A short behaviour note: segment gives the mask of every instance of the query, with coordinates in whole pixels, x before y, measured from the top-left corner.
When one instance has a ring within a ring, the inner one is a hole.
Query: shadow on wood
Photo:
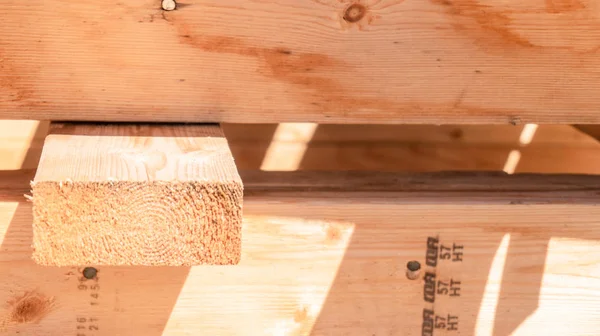
[[[126,330],[134,330],[140,334],[155,336],[162,335],[189,272],[190,267],[97,267],[97,277],[88,280],[82,275],[83,267],[44,267],[36,264],[31,260],[32,230],[32,218],[31,203],[27,202],[23,194],[29,194],[29,184],[36,170],[24,171],[0,171],[0,333],[4,335],[105,335],[114,335]],[[30,148],[26,156],[30,160],[39,159],[39,151]]]
[[[0,249],[0,283],[4,287],[0,291],[2,307],[0,318],[0,330],[9,335],[49,335],[48,331],[54,334],[91,335],[115,335],[124,330],[137,330],[140,334],[156,336],[162,335],[189,271],[188,267],[175,268],[129,267],[97,267],[97,276],[93,279],[87,279],[82,275],[83,267],[45,267],[35,264],[31,259],[31,249],[22,249],[31,245],[32,235],[31,225],[24,225],[32,222],[31,205],[21,203],[16,206],[13,219],[5,232]],[[162,288],[157,293],[156,288]]]
[[[238,168],[244,170],[256,170],[260,169],[273,171],[290,170],[350,170],[406,172],[501,170],[505,169],[516,172],[594,174],[600,173],[600,160],[595,159],[600,151],[600,144],[567,125],[542,125],[534,129],[527,141],[522,142],[526,127],[505,125],[496,126],[448,125],[443,126],[423,125],[344,125],[326,124],[316,125],[311,137],[301,131],[301,127],[290,127],[287,132],[278,132],[274,138],[276,124],[225,124],[224,128]],[[506,167],[509,159],[514,153],[518,156],[516,161]],[[266,168],[264,162],[270,163]]]
[[[600,324],[595,308],[599,298],[594,292],[598,285],[597,279],[591,280],[595,271],[589,263],[596,264],[584,255],[599,250],[600,227],[592,222],[588,214],[576,215],[563,206],[540,205],[476,204],[425,206],[420,202],[392,209],[370,205],[369,210],[380,214],[357,216],[353,233],[335,279],[312,331],[312,335],[325,335],[336,329],[336,334],[353,335],[415,335],[450,334],[507,336],[512,334],[577,335],[596,330]],[[417,260],[424,266],[419,280],[409,280],[405,275],[407,261]],[[427,266],[428,238],[436,240],[433,251],[437,251],[437,266]],[[337,220],[350,217],[340,210]],[[554,250],[549,246],[555,241]],[[551,255],[552,263],[546,262]]]

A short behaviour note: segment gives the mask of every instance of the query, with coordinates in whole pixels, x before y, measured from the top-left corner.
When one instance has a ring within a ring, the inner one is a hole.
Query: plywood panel
[[[478,0],[356,0],[264,0],[182,0],[176,11],[162,12],[159,0],[90,0],[68,3],[61,0],[6,1],[0,10],[0,31],[0,117],[63,120],[240,122],[252,123],[294,121],[333,123],[600,123],[600,104],[598,67],[599,33],[598,0],[515,0],[486,2]]]

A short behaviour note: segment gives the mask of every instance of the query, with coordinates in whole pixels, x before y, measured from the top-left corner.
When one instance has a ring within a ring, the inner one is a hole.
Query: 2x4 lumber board
[[[568,125],[513,126],[509,125],[447,125],[443,126],[421,125],[317,125],[302,123],[276,125],[264,124],[224,124],[223,127],[239,170],[259,169],[275,171],[280,170],[359,170],[408,172],[501,170],[505,169],[517,172],[595,174],[600,174],[600,143]],[[518,159],[512,167],[506,163],[517,155]]]
[[[166,265],[235,264],[239,262],[241,246],[241,220],[243,187],[225,138],[218,125],[170,125],[53,123],[46,138],[38,169],[32,184],[33,204],[33,259],[40,264],[57,266],[97,264],[108,265]]]
[[[60,0],[5,1],[0,9],[0,71],[0,117],[60,120],[228,122],[258,123],[263,122],[310,121],[325,123],[600,123],[600,79],[596,76],[600,20],[595,13],[600,0],[508,0],[500,3],[477,0],[355,0],[270,0],[266,1],[232,0],[182,1],[176,11],[162,12],[159,0],[91,0],[66,4]]]
[[[309,141],[316,144],[333,142],[348,146],[357,143],[393,143],[416,144],[445,144],[458,143],[466,145],[517,146],[521,143],[522,134],[533,127],[526,125],[376,125],[363,124],[355,125],[298,123],[270,124],[231,124],[220,124],[227,138],[230,143],[252,142],[257,143],[274,141],[296,143]],[[570,125],[538,125],[531,133],[530,145],[585,147],[596,147],[597,143],[588,136],[576,130]]]
[[[523,144],[522,135],[528,126],[496,125],[448,125],[442,126],[422,125],[309,125],[302,124],[284,124],[286,132],[279,132],[278,124],[221,124],[238,169],[247,170],[283,170],[288,169],[311,170],[367,170],[407,172],[474,170],[502,170],[511,151],[518,151],[521,155],[514,172],[600,174],[600,142],[568,125],[541,125],[536,128],[530,143]],[[23,120],[2,120],[0,124],[0,169],[29,169],[37,167],[48,125],[47,121]],[[301,131],[308,127],[316,126],[311,137]],[[265,166],[268,159],[271,163]]]
[[[522,135],[530,126],[495,125],[448,125],[442,126],[422,125],[309,125],[301,124],[283,124],[284,132],[280,132],[277,124],[221,124],[238,169],[249,170],[281,170],[293,168],[303,170],[366,170],[415,172],[455,170],[502,170],[512,150],[520,151],[521,156],[514,172],[600,174],[600,142],[568,125],[541,125],[536,128],[530,143],[523,144]],[[29,169],[37,167],[48,125],[48,121],[22,120],[2,120],[0,124],[0,169]],[[304,128],[316,126],[311,137],[306,135]],[[271,164],[265,165],[266,160],[270,160]]]
[[[335,181],[328,174],[316,173],[263,174],[242,172],[246,190],[243,231],[244,248],[239,266],[152,267],[99,267],[96,279],[81,278],[81,267],[41,267],[31,261],[31,204],[22,198],[30,177],[24,172],[2,174],[0,217],[0,327],[7,335],[46,335],[83,333],[87,335],[188,335],[198,330],[213,335],[423,335],[424,310],[434,310],[438,325],[446,324],[445,330],[435,329],[434,335],[595,335],[600,327],[600,277],[597,260],[600,253],[599,199],[600,177],[590,176],[559,176],[439,175],[398,176],[399,185],[394,185],[394,174],[379,175],[351,173]],[[436,295],[434,305],[424,300],[424,275],[427,271],[436,275]],[[437,267],[425,266],[428,237],[438,238]],[[419,280],[407,280],[404,267],[409,260],[419,260],[424,267]],[[463,262],[456,262],[443,256],[453,244],[463,245]],[[449,286],[438,287],[437,280],[449,284],[460,280],[460,296],[452,296]],[[458,316],[457,331],[448,330],[448,315]],[[413,197],[416,190],[437,190],[425,198]]]

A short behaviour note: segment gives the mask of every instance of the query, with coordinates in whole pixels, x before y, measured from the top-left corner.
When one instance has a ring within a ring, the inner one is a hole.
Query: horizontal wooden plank
[[[281,0],[256,1],[250,0],[182,0],[176,11],[162,12],[159,0],[90,0],[66,3],[61,0],[5,1],[0,9],[0,71],[0,117],[63,120],[237,122],[251,123],[293,121],[340,123],[600,123],[600,79],[597,75],[600,25],[596,12],[599,0],[516,0],[485,2],[478,0],[369,0],[365,1],[315,0],[311,1]]]
[[[356,125],[293,123],[283,123],[281,124],[221,124],[229,142],[235,143],[242,142],[275,142],[298,143],[310,141],[314,144],[337,143],[345,145],[351,145],[357,143],[393,143],[416,144],[455,144],[495,146],[523,146],[522,141],[531,146],[541,145],[546,146],[599,148],[596,140],[566,125],[420,125],[370,125],[366,124]]]
[[[239,169],[288,170],[360,170],[408,172],[502,170],[517,172],[600,174],[600,145],[597,141],[567,125],[528,125],[524,126],[488,125],[437,126],[423,125],[318,125],[289,123],[291,124],[268,125],[226,124],[224,129]]]
[[[529,191],[522,189],[518,194],[500,193],[505,202],[454,202],[451,189],[438,188],[437,197],[413,200],[388,193],[373,193],[368,197],[339,189],[342,180],[330,180],[330,176],[313,173],[312,177],[276,176],[244,175],[244,182],[250,192],[244,203],[243,252],[241,263],[236,266],[200,266],[189,268],[99,267],[97,277],[89,281],[81,276],[81,269],[41,267],[31,262],[31,208],[29,202],[17,201],[28,182],[27,174],[13,171],[14,179],[4,178],[4,195],[0,203],[0,303],[0,329],[7,335],[78,335],[187,335],[198,332],[215,335],[422,335],[424,317],[430,317],[428,310],[434,310],[431,319],[446,330],[436,329],[435,335],[471,334],[480,335],[591,335],[600,328],[600,275],[597,264],[600,247],[600,227],[596,220],[600,214],[597,196],[594,201],[576,196],[557,200],[556,196],[574,186],[600,184],[597,177],[566,176],[548,178],[534,177]],[[411,188],[430,188],[444,180],[459,193],[473,189],[495,196],[502,185],[518,185],[528,180],[517,177],[476,175],[472,179],[447,176],[415,177]],[[296,180],[302,186],[338,186],[337,190],[323,191],[321,195],[297,193],[292,186]],[[426,302],[424,280],[426,273],[436,274],[435,303]],[[423,268],[418,281],[406,278],[406,262],[418,260]],[[360,191],[365,186],[373,190],[369,175],[346,177]],[[515,197],[525,197],[535,190],[546,191],[529,204],[514,204]],[[438,254],[435,267],[426,265],[428,241]],[[407,192],[396,191],[397,195],[413,193],[408,187]],[[269,195],[271,187],[278,195]]]
[[[421,125],[347,125],[271,124],[224,124],[223,128],[238,167],[247,170],[368,170],[406,172],[477,170],[503,170],[511,152],[518,151],[520,155],[514,171],[518,173],[531,172],[556,173],[600,174],[600,144],[594,139],[566,125],[542,125],[538,127],[495,125],[451,125],[443,126]],[[48,126],[47,122],[20,120],[5,120],[0,122],[0,169],[31,169],[36,167]]]
[[[466,171],[491,170],[503,170],[512,151],[518,152],[518,160],[514,171],[519,172],[600,174],[600,163],[599,148],[538,147],[526,148],[508,146],[440,145],[389,143],[357,143],[346,146],[334,143],[327,144],[278,144],[278,152],[271,152],[280,163],[272,165],[267,170],[349,170],[423,172],[455,170]],[[231,143],[232,152],[238,163],[239,169],[259,169],[265,161],[263,147],[250,143]],[[297,159],[298,164],[290,168],[288,159]]]
[[[408,173],[346,171],[330,171],[316,172],[310,171],[282,172],[240,171],[247,192],[282,191],[297,193],[303,191],[348,192],[394,192],[398,193],[433,192],[432,196],[437,199],[437,195],[441,193],[440,199],[450,197],[451,194],[476,192],[485,195],[492,195],[501,198],[507,196],[502,193],[524,192],[528,193],[544,192],[538,202],[544,202],[550,199],[553,193],[560,195],[566,192],[582,192],[575,197],[565,198],[560,202],[581,201],[587,197],[600,192],[600,176],[592,175],[550,174],[517,174],[511,175],[501,172],[455,172],[421,173],[414,174]]]

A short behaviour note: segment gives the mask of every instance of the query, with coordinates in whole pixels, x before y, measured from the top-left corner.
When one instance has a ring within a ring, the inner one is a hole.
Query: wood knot
[[[342,232],[340,228],[338,226],[334,225],[329,225],[327,228],[325,240],[327,244],[335,244],[339,242],[342,238]]]
[[[54,299],[46,297],[44,295],[34,292],[27,292],[22,296],[13,298],[7,302],[11,308],[11,313],[10,318],[11,322],[21,323],[36,322],[45,316],[53,307]]]
[[[355,4],[350,5],[345,11],[345,13],[343,17],[344,20],[350,23],[354,23],[360,21],[365,15],[367,11],[366,7],[360,4],[355,3]]]
[[[302,307],[301,309],[297,309],[294,315],[294,320],[296,323],[300,323],[306,320],[308,315],[308,311],[306,307]]]

